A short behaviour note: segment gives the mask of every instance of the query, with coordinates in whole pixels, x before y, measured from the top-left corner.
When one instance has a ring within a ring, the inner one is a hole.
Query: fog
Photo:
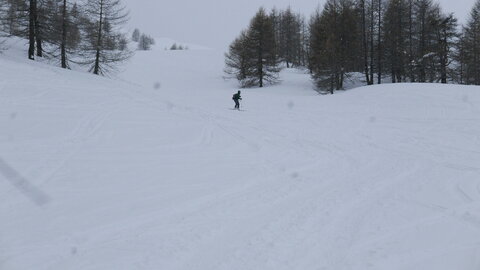
[[[167,37],[182,42],[192,43],[225,50],[228,45],[248,24],[250,19],[261,5],[269,10],[274,7],[283,8],[291,6],[293,10],[304,14],[307,18],[319,7],[323,6],[324,0],[250,0],[246,1],[232,0],[194,0],[172,1],[148,0],[123,0],[131,12],[131,19],[129,23],[130,28],[138,27],[141,31],[156,37]],[[444,12],[453,12],[461,23],[465,22],[475,0],[439,0]]]

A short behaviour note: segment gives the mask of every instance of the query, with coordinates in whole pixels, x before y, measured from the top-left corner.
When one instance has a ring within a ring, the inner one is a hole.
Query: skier
[[[238,91],[237,93],[233,95],[232,99],[234,100],[235,104],[235,109],[239,110],[240,109],[240,105],[239,100],[242,100],[240,93],[241,95],[241,91]]]

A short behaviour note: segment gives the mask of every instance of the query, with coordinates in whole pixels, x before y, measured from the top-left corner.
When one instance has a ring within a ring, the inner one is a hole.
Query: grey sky
[[[224,49],[248,24],[250,19],[260,6],[270,9],[275,6],[279,8],[284,8],[290,5],[293,9],[309,17],[318,6],[323,6],[324,0],[208,0],[184,0],[178,1],[172,0],[168,1],[156,0],[123,0],[131,12],[130,27],[138,27],[144,32],[156,37],[168,37],[183,42],[188,42],[220,49]],[[444,11],[455,13],[460,22],[464,22],[475,0],[439,0]]]

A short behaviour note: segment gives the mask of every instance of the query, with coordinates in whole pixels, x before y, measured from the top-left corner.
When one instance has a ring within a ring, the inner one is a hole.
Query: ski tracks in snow
[[[83,145],[96,136],[102,128],[104,123],[108,121],[117,109],[121,107],[122,102],[118,101],[112,101],[112,102],[97,104],[83,109],[89,113],[81,119],[75,127],[60,143],[56,141],[52,147],[55,147],[53,151],[46,157],[42,157],[40,163],[34,165],[34,167],[28,171],[28,175],[36,180],[36,182],[42,185],[47,183],[81,150]]]

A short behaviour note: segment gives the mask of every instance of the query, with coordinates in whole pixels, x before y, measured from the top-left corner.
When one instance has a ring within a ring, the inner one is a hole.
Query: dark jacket
[[[242,100],[242,99],[239,93],[237,93],[233,95],[232,99],[235,100]]]

